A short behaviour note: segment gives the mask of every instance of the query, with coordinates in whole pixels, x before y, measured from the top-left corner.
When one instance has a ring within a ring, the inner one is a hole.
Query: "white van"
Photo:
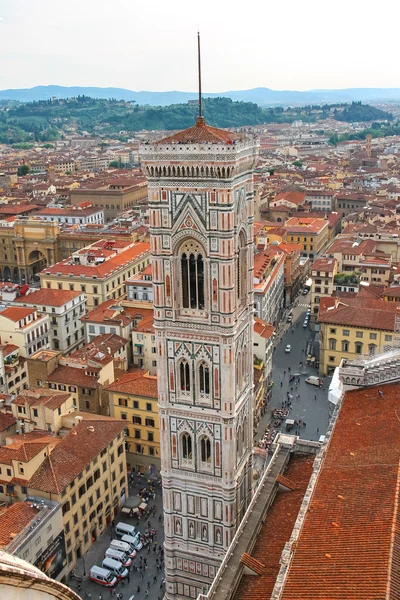
[[[94,582],[98,583],[107,587],[111,587],[115,586],[118,580],[116,576],[109,570],[97,566],[93,566],[90,570],[89,579]]]
[[[123,541],[116,540],[112,540],[110,544],[110,548],[112,548],[118,551],[123,552],[127,555],[131,557],[132,559],[135,558],[136,554],[136,550],[128,543]]]
[[[128,573],[128,569],[120,562],[106,556],[102,562],[102,568],[110,571],[114,574],[117,579],[121,579],[127,577]]]
[[[134,537],[127,535],[122,536],[121,541],[126,543],[130,545],[133,550],[140,551],[143,547],[143,545],[138,534],[137,533]]]
[[[323,384],[323,380],[320,378],[316,376],[311,376],[307,378],[306,377],[305,382],[319,387],[319,386]]]
[[[124,535],[129,535],[133,537],[135,537],[136,536],[138,532],[134,526],[128,524],[123,522],[120,522],[116,525],[115,530],[116,534],[118,537],[122,537]]]
[[[126,567],[130,567],[132,563],[132,558],[131,558],[126,554],[125,553],[115,549],[116,548],[109,547],[105,552],[105,557],[111,558],[118,561],[124,565]]]

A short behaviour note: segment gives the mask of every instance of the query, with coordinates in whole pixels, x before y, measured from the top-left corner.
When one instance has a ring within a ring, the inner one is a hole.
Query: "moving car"
[[[290,353],[291,351],[291,345],[289,344],[287,345],[286,345],[285,349],[285,353]]]
[[[311,376],[307,378],[306,377],[305,382],[319,387],[319,386],[323,385],[323,380],[320,378],[316,376]]]

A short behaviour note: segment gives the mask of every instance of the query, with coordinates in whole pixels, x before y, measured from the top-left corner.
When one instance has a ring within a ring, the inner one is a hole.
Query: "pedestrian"
[[[147,555],[149,555],[151,551],[151,547],[149,543],[148,548]]]
[[[149,579],[147,582],[147,589],[149,589],[151,584],[151,582]]]
[[[78,592],[79,591],[81,591],[81,582],[79,581],[77,585]]]
[[[146,597],[148,597],[149,593],[148,589],[146,589],[145,594]]]
[[[140,555],[140,562],[141,564],[143,560],[143,556],[141,555]]]
[[[317,396],[315,393],[314,398],[315,402],[317,400]]]
[[[151,524],[150,520],[149,519],[148,521],[147,525],[148,523],[148,527],[150,530]]]
[[[144,563],[147,567],[147,559],[145,556],[144,561]]]
[[[139,583],[137,586],[136,592],[137,590],[137,594],[139,594],[141,590]]]
[[[129,569],[128,571],[127,580],[129,584],[130,582],[130,578]]]
[[[162,512],[159,516],[159,523],[161,523],[162,519]]]
[[[103,597],[101,593],[99,593],[99,600],[103,600]]]
[[[144,578],[144,573],[145,572],[141,571],[141,578],[142,582]]]
[[[157,582],[157,575],[154,575],[153,578],[153,584]]]
[[[286,374],[286,370],[284,370],[284,377]]]
[[[113,596],[113,587],[112,589],[110,586],[109,591],[110,596]]]

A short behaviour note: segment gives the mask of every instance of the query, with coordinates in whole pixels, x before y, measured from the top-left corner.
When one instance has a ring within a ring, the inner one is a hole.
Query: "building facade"
[[[253,229],[254,193],[252,172],[259,152],[255,141],[241,135],[208,127],[200,116],[195,126],[156,143],[142,146],[141,163],[148,179],[154,296],[154,321],[156,336],[162,479],[163,483],[166,581],[166,599],[173,600],[195,597],[210,585],[250,501],[252,484],[253,364],[252,332],[253,328]]]

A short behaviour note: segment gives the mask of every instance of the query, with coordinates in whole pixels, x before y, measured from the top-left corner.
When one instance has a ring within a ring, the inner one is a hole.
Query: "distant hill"
[[[400,101],[400,88],[353,88],[338,90],[324,90],[294,91],[288,90],[278,91],[263,87],[246,90],[231,91],[206,94],[202,95],[207,98],[226,97],[238,101],[252,102],[261,106],[272,105],[279,105],[283,106],[348,102],[357,101],[375,102],[380,101]],[[83,87],[68,87],[52,85],[21,89],[10,89],[0,91],[0,100],[13,100],[25,102],[48,100],[54,97],[61,99],[85,95],[93,98],[108,99],[113,98],[117,100],[134,101],[140,105],[163,106],[186,103],[190,100],[196,99],[198,93],[175,91],[160,92],[142,91],[138,92],[121,88]]]
[[[360,102],[352,102],[352,104],[347,106],[340,112],[335,109],[334,113],[334,117],[336,120],[350,123],[372,121],[393,121],[393,115],[385,111],[379,109],[373,106],[363,104]]]

